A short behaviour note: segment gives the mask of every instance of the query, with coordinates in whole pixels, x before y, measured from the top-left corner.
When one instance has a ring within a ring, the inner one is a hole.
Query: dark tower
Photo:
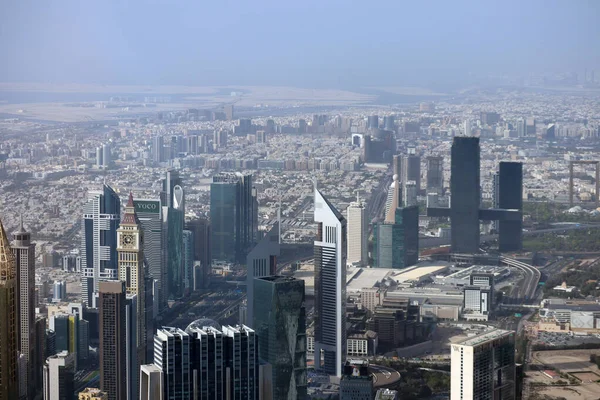
[[[451,208],[450,212],[451,220],[451,245],[453,253],[475,253],[479,251],[479,237],[480,233],[479,226],[480,186],[480,157],[479,138],[473,137],[455,137],[453,143],[451,151]]]
[[[499,168],[499,199],[498,204],[500,209],[518,210],[521,211],[523,206],[522,199],[522,190],[523,186],[522,171],[522,163],[514,162],[501,162]],[[499,220],[499,249],[501,252],[508,251],[516,251],[522,249],[522,219],[514,220]]]

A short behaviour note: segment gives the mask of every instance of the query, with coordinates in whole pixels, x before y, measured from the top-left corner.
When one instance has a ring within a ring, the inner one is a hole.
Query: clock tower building
[[[126,286],[126,294],[137,296],[136,329],[136,337],[138,356],[138,365],[145,365],[146,341],[145,302],[145,291],[144,284],[145,276],[143,246],[143,233],[141,229],[141,225],[135,211],[133,197],[130,192],[128,202],[125,208],[125,212],[117,232],[118,272],[119,280],[124,281]]]

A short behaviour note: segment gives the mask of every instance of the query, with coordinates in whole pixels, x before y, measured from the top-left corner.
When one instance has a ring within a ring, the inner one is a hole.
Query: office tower
[[[119,281],[104,281],[99,284],[100,341],[99,350],[100,388],[108,393],[109,399],[127,399],[127,378],[126,337],[126,289],[125,282]]]
[[[148,274],[156,283],[156,287],[158,295],[155,300],[159,305],[161,310],[166,303],[167,298],[165,288],[167,279],[165,266],[163,262],[163,257],[164,239],[162,225],[162,207],[160,199],[134,199],[134,204],[135,212],[139,221],[144,240],[142,244],[142,251],[144,255]]]
[[[495,329],[451,345],[451,400],[464,400],[489,398],[510,400],[516,398],[515,387],[515,332]]]
[[[409,182],[413,181],[417,191],[417,194],[420,190],[421,185],[420,184],[421,180],[420,167],[420,157],[414,154],[410,154],[402,157],[402,161],[401,174],[399,178],[405,188]]]
[[[108,394],[107,393],[96,388],[85,388],[83,391],[79,392],[78,396],[78,400],[109,400]]]
[[[156,284],[156,282],[152,277],[146,276],[144,285],[145,289],[144,298],[145,306],[144,304],[145,312],[146,339],[145,344],[146,351],[145,360],[147,362],[153,359],[154,345],[154,337],[155,324],[159,311],[159,307],[158,300],[155,301],[155,298],[158,299]]]
[[[267,137],[268,137],[265,131],[264,130],[260,130],[256,132],[256,143],[261,143],[266,144],[267,142]]]
[[[140,326],[139,321],[141,319],[138,313],[138,304],[143,297],[139,298],[135,293],[127,293],[125,304],[125,349],[126,393],[126,400],[137,400],[139,393],[138,376],[139,367],[144,362],[145,356],[145,346],[138,346],[139,335],[138,330]]]
[[[139,379],[140,383],[139,400],[163,400],[163,376],[160,368],[153,364],[149,364],[140,366],[140,375]]]
[[[357,201],[350,204],[346,210],[347,226],[347,264],[357,264],[364,267],[368,265],[368,257],[367,238],[368,224],[365,211],[365,206],[357,192]]]
[[[247,267],[247,283],[246,287],[247,293],[247,321],[252,325],[254,308],[255,278],[273,275],[277,274],[277,258],[280,254],[279,231],[279,225],[277,222],[270,230],[252,250],[248,255],[246,263]]]
[[[118,253],[118,260],[119,280],[125,282],[126,289],[126,293],[137,296],[136,325],[136,336],[135,341],[137,348],[138,360],[140,365],[145,363],[146,342],[145,299],[145,273],[143,248],[144,238],[141,222],[137,219],[133,196],[130,192],[123,217],[117,233],[118,241],[117,249]]]
[[[188,230],[184,230],[182,238],[183,240],[183,284],[185,293],[188,293],[194,290],[193,284],[194,254],[194,235],[192,231]]]
[[[472,131],[471,130],[471,124],[470,120],[465,120],[464,122],[463,131],[463,135],[466,136],[471,136]]]
[[[155,136],[152,141],[152,151],[153,161],[158,164],[159,163],[165,162],[164,140],[165,139],[161,136]]]
[[[418,206],[418,198],[417,200],[418,189],[416,183],[413,181],[409,181],[404,184],[403,193],[403,202],[404,206],[408,207],[413,206]]]
[[[25,388],[29,387],[30,390],[28,398],[32,398],[34,389],[39,386],[35,379],[35,371],[42,366],[36,363],[36,352],[35,343],[36,335],[35,312],[35,245],[31,241],[30,233],[25,231],[21,217],[19,228],[13,235],[13,244],[12,249],[15,259],[16,265],[17,287],[17,315],[18,321],[17,323],[18,351],[24,356],[27,370],[18,377]]]
[[[517,120],[517,133],[518,137],[522,137],[526,136],[526,122],[524,118],[519,118],[521,119]]]
[[[455,137],[451,149],[451,242],[452,252],[459,253],[475,253],[479,251],[479,234],[480,178],[480,155],[479,138],[471,137]]]
[[[102,146],[98,146],[96,149],[96,168],[100,169],[101,168],[103,167],[103,148]]]
[[[395,119],[393,115],[389,115],[391,116],[384,116],[383,123],[385,131],[386,130],[391,131],[395,131]]]
[[[441,196],[443,189],[443,157],[433,156],[427,157],[427,184],[426,188],[428,193],[435,193]]]
[[[346,324],[345,320],[346,288],[346,221],[339,211],[323,196],[315,186],[314,193],[314,219],[318,226],[317,237],[314,243],[315,281],[315,352],[315,367],[331,375],[341,376],[346,353]],[[324,361],[321,360],[321,351],[324,351]]]
[[[364,360],[353,360],[346,363],[340,382],[340,400],[372,400],[373,384],[373,377],[368,370],[368,362]]]
[[[269,118],[266,122],[266,129],[267,133],[275,133],[276,129],[274,120],[270,119]]]
[[[110,144],[107,143],[102,146],[102,166],[105,168],[109,168],[111,165],[112,161],[111,148]]]
[[[512,219],[507,216],[499,221],[499,249],[501,252],[512,251],[517,251],[522,249],[522,218],[523,202],[522,198],[523,188],[523,182],[522,163],[514,162],[500,162],[499,168],[498,197],[498,205],[501,210],[516,210]]]
[[[218,149],[223,148],[227,146],[227,140],[228,134],[227,136],[227,131],[223,129],[219,129],[214,131],[213,140],[213,147],[216,149],[214,150]]]
[[[222,332],[217,328],[210,326],[190,326],[185,330],[191,337],[191,364],[193,380],[192,385],[193,389],[192,397],[202,399],[220,399],[225,398],[225,375],[226,373],[224,344]]]
[[[418,262],[418,206],[404,207],[400,207],[400,194],[398,190],[393,192],[390,206],[383,223],[376,224],[374,228],[374,266],[378,268],[405,268]],[[399,182],[395,180],[395,184],[399,186]]]
[[[224,359],[226,368],[225,373],[226,382],[225,393],[229,395],[232,400],[258,400],[259,386],[259,368],[257,339],[254,330],[244,325],[239,326],[223,326],[222,328],[224,347]]]
[[[528,117],[526,120],[526,135],[529,136],[535,136],[536,134],[536,122],[535,118],[531,117]]]
[[[234,120],[234,106],[233,104],[229,104],[224,106],[224,111],[226,118],[227,121],[231,121]]]
[[[298,132],[299,134],[307,133],[307,130],[308,126],[306,120],[302,119],[299,119]]]
[[[183,238],[185,207],[185,202],[184,191],[182,187],[182,182],[177,171],[173,170],[168,170],[163,181],[163,190],[161,193],[161,202],[163,206],[163,229],[165,237],[164,261],[167,271],[167,298],[174,299],[181,297],[183,294]]]
[[[499,114],[495,112],[489,112],[481,111],[480,114],[480,120],[482,124],[482,125],[486,125],[490,126],[499,123],[500,119],[500,114]]]
[[[555,140],[556,136],[556,128],[555,124],[548,124],[547,129],[546,127],[545,138],[548,140]]]
[[[83,214],[81,233],[81,245],[80,252],[81,256],[82,278],[81,286],[82,294],[82,302],[88,307],[95,307],[95,299],[94,294],[98,289],[100,280],[116,280],[118,275],[117,242],[117,231],[120,221],[120,201],[119,197],[112,188],[104,184],[101,191],[88,191],[88,199],[83,208]]]
[[[0,220],[0,337],[0,400],[12,400],[19,397],[19,391],[17,372],[18,347],[17,306],[18,302],[17,297],[17,267],[15,257],[10,247],[8,237]]]
[[[75,388],[74,385],[74,376],[75,372],[74,363],[75,356],[65,351],[63,351],[55,355],[48,357],[43,368],[43,396],[44,400],[57,400],[72,399]],[[18,397],[5,397],[8,399],[15,399]]]
[[[393,155],[392,170],[392,175],[397,175],[399,180],[402,175],[402,156],[400,155]]]
[[[222,173],[214,176],[210,194],[211,246],[211,252],[214,260],[242,263],[246,261],[247,254],[254,242],[257,235],[258,208],[255,191],[252,184],[252,174],[243,175],[239,173]]]
[[[35,352],[35,357],[34,382],[36,382],[36,391],[40,390],[43,386],[43,375],[42,373],[44,364],[47,357],[46,353],[48,352],[46,344],[46,331],[47,321],[46,317],[38,317],[36,320],[36,329],[35,327],[36,335],[34,344]]]
[[[66,297],[67,293],[66,288],[67,290],[67,286],[65,281],[56,281],[53,283],[52,290],[52,302],[57,303],[63,301]]]
[[[191,135],[187,137],[187,146],[186,144],[187,149],[187,153],[191,155],[195,155],[199,154],[199,144],[198,135]]]
[[[186,223],[186,229],[193,232],[194,244],[194,261],[200,261],[201,268],[201,272],[200,276],[196,276],[196,282],[200,285],[194,289],[200,289],[207,288],[210,281],[210,277],[211,261],[212,261],[210,240],[211,234],[211,226],[210,221],[206,218],[200,218]]]
[[[378,128],[379,126],[379,122],[377,114],[372,116],[368,116],[367,123],[367,128],[370,129]]]
[[[154,364],[162,371],[163,377],[163,400],[186,400],[191,398],[191,392],[190,349],[190,336],[181,329],[168,327],[164,327],[156,331],[154,338]]]
[[[256,296],[253,304],[254,312],[254,319],[252,323],[259,341],[259,358],[261,362],[270,364],[272,368],[271,380],[273,388],[273,399],[305,399],[307,392],[306,352],[306,327],[304,303],[305,299],[304,281],[292,277],[274,276],[269,276],[255,279]]]

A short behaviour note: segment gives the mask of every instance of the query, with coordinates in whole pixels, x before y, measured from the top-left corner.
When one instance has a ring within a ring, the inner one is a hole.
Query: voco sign
[[[145,213],[159,213],[160,203],[161,202],[155,201],[135,201],[134,199],[134,205],[136,212]]]

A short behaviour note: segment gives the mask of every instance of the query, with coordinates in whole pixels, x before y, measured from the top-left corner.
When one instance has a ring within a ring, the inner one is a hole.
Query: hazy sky
[[[530,0],[508,1],[440,1],[256,0],[0,0],[0,81],[26,81],[68,83],[240,85],[295,85],[309,87],[354,87],[358,86],[428,84],[462,79],[468,74],[544,72],[595,69],[600,73],[600,1],[544,1]]]

